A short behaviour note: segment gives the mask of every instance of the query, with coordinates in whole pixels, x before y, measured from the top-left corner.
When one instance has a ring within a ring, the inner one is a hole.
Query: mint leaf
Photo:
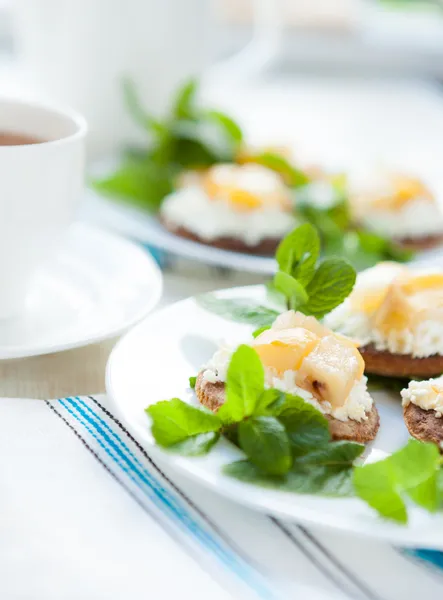
[[[225,423],[238,422],[253,414],[258,399],[264,388],[264,370],[258,355],[254,349],[246,345],[240,345],[232,356],[227,372],[226,385],[226,400],[217,413],[220,419]]]
[[[263,152],[250,158],[251,162],[261,165],[280,174],[283,178],[288,186],[293,187],[298,187],[307,184],[309,181],[309,177],[302,171],[296,168],[284,157],[282,155],[270,152]]]
[[[252,335],[254,339],[259,336],[259,335],[265,331],[270,329],[270,327],[269,326],[265,326],[257,329],[252,333]]]
[[[190,79],[182,85],[182,87],[177,91],[175,100],[172,109],[172,116],[179,119],[184,119],[193,118],[195,115],[195,99],[198,88],[198,81],[195,79]]]
[[[219,111],[211,110],[205,112],[205,116],[207,120],[211,121],[218,125],[222,133],[224,133],[227,138],[230,139],[233,146],[237,146],[242,142],[243,138],[243,133],[239,125],[230,117],[224,113]]]
[[[289,308],[295,309],[299,306],[308,303],[309,297],[303,285],[296,279],[287,273],[279,270],[274,277],[274,287],[278,290],[288,299]]]
[[[258,399],[254,411],[254,416],[277,416],[281,409],[281,407],[285,405],[286,401],[286,394],[274,388],[264,390]]]
[[[342,441],[330,442],[323,446],[297,458],[296,465],[306,465],[343,466],[351,466],[357,457],[363,453],[365,446],[356,442]]]
[[[231,162],[233,159],[233,144],[230,138],[227,138],[225,134],[216,122],[206,121],[201,118],[197,120],[181,120],[174,123],[171,128],[173,137],[175,141],[173,157],[174,162],[185,168],[195,168],[209,166],[217,162]]]
[[[221,427],[221,422],[219,418],[216,414],[197,408],[191,406],[176,397],[170,400],[161,401],[149,406],[145,410],[147,414],[151,417],[153,422],[151,428],[152,433],[157,443],[162,446],[169,447],[197,434],[212,432],[217,432]]]
[[[322,318],[326,314],[343,302],[352,290],[356,279],[356,273],[353,267],[349,263],[342,259],[336,258],[330,258],[322,261],[306,289],[309,296],[309,300],[300,310],[306,314],[311,314],[318,318]]]
[[[347,497],[353,495],[352,478],[352,468],[339,466],[307,465],[299,465],[295,464],[289,472],[282,476],[275,476],[267,475],[251,462],[244,460],[225,465],[223,469],[224,473],[243,482],[294,493],[318,495],[332,497]]]
[[[298,227],[286,236],[280,243],[277,249],[276,257],[280,270],[290,275],[299,281],[302,286],[306,286],[310,282],[314,275],[316,262],[320,253],[320,241],[319,236],[315,228],[311,225],[307,223]]]
[[[443,510],[443,468],[440,468],[438,472],[437,473],[437,493],[439,504],[439,508]]]
[[[135,123],[139,124],[143,128],[154,135],[163,135],[167,127],[162,123],[147,113],[140,103],[134,83],[130,78],[125,77],[123,80],[122,85],[124,101],[128,111]]]
[[[219,433],[215,431],[198,434],[187,438],[175,444],[168,447],[168,449],[184,456],[200,456],[206,454],[213,447],[220,437]]]
[[[265,473],[276,475],[281,475],[285,473],[290,469],[292,461],[288,437],[284,427],[276,418],[272,417],[258,416],[260,417],[253,417],[240,423],[238,432],[240,447],[246,454],[251,462]]]
[[[411,439],[404,447],[385,459],[356,469],[354,475],[354,484],[357,494],[365,500],[383,516],[407,523],[407,513],[402,496],[407,495],[417,504],[431,511],[437,510],[439,503],[439,471],[441,459],[438,449],[434,444],[421,442]]]
[[[290,440],[292,452],[294,456],[305,454],[329,442],[330,436],[328,421],[321,412],[298,396],[293,396],[286,393],[286,404],[279,409],[278,418],[285,427]]]
[[[189,384],[192,389],[194,389],[196,384],[197,378],[196,376],[193,376],[189,377]]]
[[[233,299],[219,298],[213,294],[206,294],[196,297],[196,302],[203,308],[213,313],[233,321],[250,324],[259,327],[263,327],[270,326],[280,313],[277,311],[257,304],[245,298]]]
[[[154,165],[146,159],[145,160],[135,159],[127,159],[121,165],[112,175],[93,181],[92,186],[100,193],[118,198],[122,200],[126,199],[130,199],[138,206],[153,212],[157,211],[164,197],[173,190],[171,177],[169,172]]]
[[[365,501],[381,515],[389,519],[402,523],[407,523],[407,512],[405,504],[400,494],[396,488],[394,475],[389,464],[384,461],[378,462],[355,468],[353,476],[353,484],[356,494]]]
[[[397,485],[417,504],[431,511],[437,510],[438,504],[437,474],[440,464],[440,454],[438,448],[433,444],[428,444],[412,439],[404,447],[389,457],[389,461],[394,472]]]

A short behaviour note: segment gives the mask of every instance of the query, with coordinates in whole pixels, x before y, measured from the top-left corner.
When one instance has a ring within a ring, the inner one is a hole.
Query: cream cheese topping
[[[418,197],[404,205],[399,211],[385,210],[373,210],[366,215],[362,220],[363,225],[373,231],[387,237],[399,240],[406,239],[418,239],[435,236],[443,234],[443,214],[438,205],[430,202],[424,198]]]
[[[441,418],[443,415],[443,376],[438,377],[424,381],[411,381],[407,387],[401,391],[402,402],[403,406],[407,406],[410,402],[425,410],[434,410],[436,417]]]
[[[414,357],[424,357],[436,354],[443,354],[443,271],[434,269],[411,269],[395,263],[382,263],[359,274],[356,285],[351,295],[325,318],[325,324],[333,330],[349,337],[356,339],[361,346],[373,344],[377,350],[387,350],[392,353],[408,354]]]
[[[278,239],[283,237],[296,226],[296,220],[292,214],[284,211],[277,207],[270,207],[257,210],[243,211],[236,211],[229,202],[222,199],[211,199],[200,187],[188,187],[176,191],[165,198],[161,208],[161,215],[167,224],[178,227],[183,227],[203,239],[209,242],[221,237],[232,237],[240,240],[248,245],[253,246],[265,239]]]
[[[370,230],[395,239],[414,239],[435,236],[443,233],[443,214],[433,194],[420,179],[405,174],[388,172],[377,172],[365,177],[365,180],[351,186],[351,203],[355,220],[359,222]]]

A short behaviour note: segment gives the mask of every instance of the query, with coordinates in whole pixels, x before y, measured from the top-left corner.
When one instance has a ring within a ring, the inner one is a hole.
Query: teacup
[[[0,98],[0,320],[16,316],[24,311],[35,273],[56,251],[69,225],[73,221],[82,191],[84,171],[84,149],[87,126],[84,118],[68,109],[8,98]]]

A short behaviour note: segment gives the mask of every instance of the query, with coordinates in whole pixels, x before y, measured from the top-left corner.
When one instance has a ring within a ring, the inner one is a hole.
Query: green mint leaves
[[[245,453],[247,460],[226,467],[226,472],[233,476],[263,485],[270,485],[303,493],[312,493],[332,495],[349,495],[351,491],[352,467],[354,459],[363,451],[364,446],[348,442],[332,442],[327,419],[315,408],[299,397],[284,393],[275,389],[264,389],[264,369],[255,350],[243,344],[234,353],[228,368],[226,386],[226,400],[216,414],[189,405],[176,398],[154,404],[145,410],[152,420],[151,432],[158,444],[172,451],[189,456],[196,456],[208,452],[223,433]]]
[[[317,262],[320,254],[320,240],[317,230],[311,225],[307,223],[298,227],[281,242],[277,250],[276,257],[279,269],[274,278],[274,287],[286,297],[287,308],[298,310],[306,314],[321,318],[337,306],[342,303],[352,290],[356,277],[355,269],[346,260],[339,258],[330,258]]]
[[[283,309],[292,309],[321,318],[341,303],[352,291],[356,278],[356,271],[347,261],[339,258],[330,258],[318,261],[320,254],[320,239],[315,227],[306,223],[296,228],[283,239],[276,252],[276,258],[279,268],[272,282],[267,287],[268,298],[271,304],[278,306],[280,310],[257,304],[245,298],[232,299],[218,297],[213,294],[207,294],[197,297],[198,304],[207,310],[230,320],[250,324],[257,328],[254,335],[269,327]]]
[[[243,139],[242,131],[235,121],[227,115],[218,111],[204,109],[197,103],[198,81],[188,80],[177,92],[168,115],[160,120],[149,115],[142,106],[132,81],[127,79],[123,83],[123,95],[127,109],[136,124],[146,132],[148,138],[146,147],[124,157],[114,173],[92,182],[93,187],[101,193],[127,201],[152,212],[158,211],[164,197],[173,190],[176,179],[184,169],[203,168],[219,162],[232,162],[237,155]]]
[[[291,467],[292,463],[291,451],[289,439],[284,426],[277,418],[270,416],[257,416],[241,422],[238,429],[238,434],[239,444],[251,462],[260,469],[263,473],[273,475],[283,475],[287,473]]]
[[[320,239],[317,231],[311,224],[305,224],[296,228],[281,241],[276,252],[276,258],[280,271],[290,275],[297,280],[302,286],[306,286],[311,280],[315,272],[315,266],[320,254]]]
[[[306,290],[309,299],[301,308],[302,312],[312,315],[320,319],[340,304],[351,292],[354,286],[356,279],[356,273],[351,264],[340,258],[327,258],[320,263]]]
[[[258,328],[265,328],[270,326],[279,314],[279,311],[264,306],[258,305],[253,301],[246,299],[234,299],[220,298],[210,293],[196,297],[196,301],[200,306],[208,311],[235,322],[250,324]]]
[[[383,460],[354,469],[353,484],[357,495],[364,500],[382,516],[403,523],[407,522],[407,509],[404,498],[408,498],[415,503],[433,513],[438,509],[441,502],[441,492],[439,488],[440,468],[442,460],[438,449],[434,444],[426,443],[411,439],[405,447]]]
[[[168,401],[161,401],[153,405],[149,406],[146,410],[153,420],[152,433],[157,443],[164,447],[170,447],[196,435],[219,431],[222,423],[216,414],[193,407],[177,398],[174,398]]]
[[[264,370],[261,362],[255,350],[246,345],[240,345],[233,355],[227,371],[226,392],[226,400],[217,413],[219,418],[226,424],[240,422],[246,417],[251,416],[254,412],[258,399],[264,390]]]
[[[289,187],[296,188],[308,184],[310,180],[307,174],[293,166],[285,157],[279,154],[271,152],[263,152],[258,154],[254,155],[249,158],[250,161],[263,166],[280,174]]]

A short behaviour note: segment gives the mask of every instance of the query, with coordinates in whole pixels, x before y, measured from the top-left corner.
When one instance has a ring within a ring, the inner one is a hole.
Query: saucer
[[[162,275],[154,260],[141,248],[117,236],[82,223],[75,223],[69,230],[59,253],[52,262],[41,268],[35,278],[29,298],[26,312],[18,318],[0,322],[0,360],[33,356],[51,353],[91,344],[118,335],[143,318],[159,301],[162,291]]]

